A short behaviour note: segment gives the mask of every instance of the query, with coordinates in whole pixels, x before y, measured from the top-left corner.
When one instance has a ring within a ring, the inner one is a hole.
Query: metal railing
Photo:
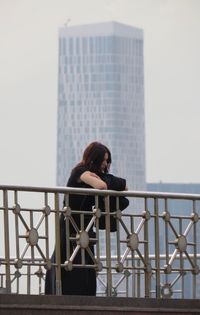
[[[101,191],[93,189],[81,189],[57,187],[53,188],[12,186],[0,185],[0,218],[1,226],[0,235],[1,239],[0,256],[0,292],[14,293],[43,294],[45,274],[47,270],[54,266],[56,271],[56,294],[61,294],[61,268],[65,268],[69,272],[74,268],[94,268],[97,272],[98,278],[98,295],[145,297],[200,298],[199,280],[199,270],[200,250],[198,241],[200,234],[199,218],[200,202],[200,195],[125,191],[127,192]],[[94,195],[94,206],[92,211],[79,211],[69,207],[69,194],[78,195]],[[66,234],[66,260],[62,264],[60,257],[60,216],[62,212],[65,216]],[[119,196],[126,196],[130,201],[129,207],[123,212],[119,210]],[[109,198],[116,196],[116,211],[110,213],[109,204]],[[116,220],[117,232],[110,232],[110,221],[113,216]],[[69,224],[72,224],[76,232],[75,237],[69,234]],[[99,221],[105,217],[105,230],[100,230]],[[99,200],[104,197],[105,210],[99,209]],[[86,265],[85,256],[86,252],[90,256],[92,263]],[[75,263],[77,252],[81,252],[81,263]],[[73,220],[74,215],[80,216],[80,226]],[[55,263],[50,258],[55,246]],[[90,245],[95,242],[95,254],[90,249]],[[75,245],[73,251],[69,251],[72,240]],[[89,232],[95,227],[95,238]],[[84,228],[84,222],[86,215],[88,224]],[[65,207],[62,202],[63,197],[65,201]]]

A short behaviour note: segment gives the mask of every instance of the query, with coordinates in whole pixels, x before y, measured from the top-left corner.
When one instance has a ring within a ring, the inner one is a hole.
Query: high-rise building
[[[145,190],[145,137],[144,114],[144,73],[143,50],[143,30],[115,22],[107,22],[95,24],[66,27],[61,28],[59,32],[59,67],[58,100],[58,120],[57,129],[58,133],[57,146],[57,185],[65,185],[71,169],[81,159],[82,153],[87,144],[93,141],[99,141],[108,146],[112,154],[112,160],[111,173],[126,178],[130,190]]]

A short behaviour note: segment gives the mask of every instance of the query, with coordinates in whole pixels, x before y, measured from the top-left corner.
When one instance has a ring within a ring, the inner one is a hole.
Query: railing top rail
[[[196,194],[174,193],[163,192],[137,191],[120,191],[104,190],[80,188],[64,187],[60,186],[54,187],[44,187],[30,186],[8,185],[0,185],[0,190],[5,191],[20,191],[33,192],[56,193],[61,193],[65,194],[69,193],[78,194],[99,195],[104,196],[110,195],[111,196],[124,196],[129,197],[148,198],[177,199],[196,200],[200,200],[200,194]]]

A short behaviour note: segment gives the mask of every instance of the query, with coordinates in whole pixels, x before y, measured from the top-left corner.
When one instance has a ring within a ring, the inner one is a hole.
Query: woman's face
[[[106,170],[104,169],[108,167],[108,156],[109,158],[108,153],[105,153],[103,162],[101,164],[101,171],[103,172]]]

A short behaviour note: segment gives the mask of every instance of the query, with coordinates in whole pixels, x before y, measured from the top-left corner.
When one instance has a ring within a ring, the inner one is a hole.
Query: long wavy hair
[[[111,153],[109,149],[104,145],[99,142],[93,142],[89,144],[84,151],[82,159],[75,167],[75,168],[79,166],[85,166],[92,172],[98,173],[101,172],[101,165],[104,160],[105,154],[108,153],[107,168],[103,170],[105,171],[103,172],[108,173],[110,165],[112,161],[111,157]]]

